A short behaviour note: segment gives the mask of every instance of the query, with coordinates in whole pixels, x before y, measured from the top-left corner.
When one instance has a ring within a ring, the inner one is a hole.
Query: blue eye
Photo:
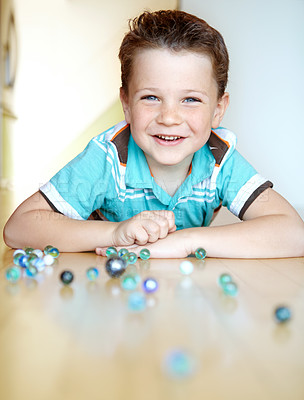
[[[151,95],[146,95],[148,96],[143,96],[142,99],[145,100],[151,100],[154,101],[159,99],[155,96]]]
[[[197,98],[191,97],[189,97],[184,100],[184,101],[188,103],[189,101],[189,103],[192,102],[201,102],[201,100]]]

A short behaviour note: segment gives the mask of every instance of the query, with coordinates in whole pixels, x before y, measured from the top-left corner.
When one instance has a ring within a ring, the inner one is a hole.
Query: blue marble
[[[25,257],[23,256],[27,257],[25,253],[17,253],[13,256],[13,260],[14,264],[19,266],[20,264],[19,260],[23,257]]]
[[[184,260],[186,261],[182,261],[179,266],[180,272],[184,275],[190,275],[193,271],[194,268],[192,262],[188,260]]]
[[[134,264],[136,263],[138,258],[136,254],[134,252],[130,252],[129,255],[128,260],[128,264]]]
[[[39,249],[36,249],[31,253],[37,255],[37,257],[42,258],[44,254],[44,253],[43,251]]]
[[[138,311],[136,312],[143,311],[146,307],[146,299],[143,293],[139,292],[134,292],[130,294],[128,298],[128,308],[132,311]]]
[[[53,258],[57,258],[59,255],[59,250],[57,248],[53,247],[51,248],[47,251],[47,255],[51,255]]]
[[[38,271],[38,270],[35,266],[31,265],[27,267],[25,271],[26,271],[26,275],[29,277],[35,277],[37,275]]]
[[[151,293],[155,292],[158,288],[158,283],[156,279],[152,278],[146,278],[143,282],[142,287],[143,285],[143,288],[146,293]]]
[[[63,271],[60,275],[60,279],[65,285],[69,285],[72,282],[74,278],[74,276],[72,272],[68,270]]]
[[[93,281],[94,281],[98,278],[99,274],[99,270],[95,267],[92,267],[88,268],[86,272],[86,277],[87,275],[88,280]]]
[[[40,272],[44,270],[45,268],[45,263],[43,258],[39,258],[40,257],[36,258],[36,259],[32,261],[31,265],[32,265],[37,268],[38,272]]]
[[[139,257],[143,260],[148,260],[150,257],[150,252],[149,250],[145,248],[146,249],[142,249],[139,254]]]
[[[24,267],[22,268],[26,268],[29,264],[29,256],[27,255],[22,255],[19,259],[19,266]]]
[[[120,256],[128,265],[129,261],[129,252],[125,253]]]
[[[233,297],[237,295],[238,293],[238,288],[236,283],[232,281],[231,282],[227,282],[222,285],[222,289],[225,294]]]
[[[106,270],[110,277],[114,278],[118,278],[119,277],[125,272],[126,266],[127,264],[125,260],[124,260],[120,257],[113,255],[113,256],[107,259],[105,266]]]
[[[125,248],[121,248],[118,252],[118,256],[121,257],[122,257],[130,252],[126,249]]]
[[[28,266],[34,265],[35,261],[38,257],[36,254],[32,253],[28,256]]]
[[[202,248],[198,248],[195,252],[195,257],[198,259],[202,260],[206,258],[207,254],[206,250]]]
[[[171,350],[167,355],[165,359],[164,364],[165,371],[170,377],[178,379],[187,378],[194,374],[195,368],[195,364],[194,360],[192,356],[186,352],[182,350]]]
[[[290,320],[291,318],[291,311],[288,307],[284,306],[280,306],[275,309],[275,318],[278,323],[284,323]]]
[[[140,279],[139,275],[130,273],[132,274],[124,274],[121,279],[121,285],[123,289],[128,290],[135,290],[137,287],[140,281]]]
[[[47,245],[44,249],[44,254],[47,255],[50,249],[54,248],[55,247],[51,245]]]
[[[27,253],[22,249],[16,249],[13,254],[13,258],[14,257],[19,254],[21,255],[25,255]]]
[[[111,246],[107,248],[106,253],[107,257],[111,257],[113,255],[117,255],[117,249],[113,246]]]
[[[10,282],[14,283],[16,282],[20,279],[21,275],[21,270],[18,266],[14,266],[12,267],[11,267],[6,270],[6,275],[5,273],[6,279]]]
[[[33,254],[31,253],[35,250],[33,248],[29,247],[25,247],[24,250],[27,255]]]
[[[223,287],[223,285],[229,282],[232,282],[233,281],[231,275],[227,273],[223,273],[219,276],[218,281],[218,283],[221,288]]]

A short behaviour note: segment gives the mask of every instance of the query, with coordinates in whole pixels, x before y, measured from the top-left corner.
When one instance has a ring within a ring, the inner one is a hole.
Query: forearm
[[[230,225],[211,227],[199,227],[180,230],[170,234],[163,239],[159,240],[155,243],[144,246],[149,249],[153,258],[183,258],[195,253],[195,250],[200,247],[205,249],[208,257],[231,258],[273,258],[296,257],[304,256],[304,225],[302,221],[296,218],[295,221],[284,215],[269,215]],[[142,247],[132,250],[138,253]]]
[[[112,244],[112,235],[116,224],[115,222],[95,221],[83,221],[71,219],[61,214],[46,210],[32,210],[21,214],[13,215],[7,223],[4,230],[4,239],[7,245],[13,248],[21,248],[27,246],[43,249],[45,246],[50,244],[56,247],[61,251],[66,252],[70,252],[91,251],[102,244],[104,246],[108,246]]]
[[[213,257],[236,258],[272,258],[295,257],[304,256],[304,224],[298,220],[294,221],[285,215],[268,215],[230,225],[205,228],[192,228],[186,230],[187,241],[190,245],[189,252],[194,252],[196,248],[201,247],[206,249],[208,256]]]

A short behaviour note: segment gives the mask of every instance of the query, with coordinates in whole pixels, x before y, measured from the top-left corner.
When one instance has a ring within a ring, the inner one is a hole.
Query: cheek
[[[189,124],[192,131],[197,142],[197,145],[200,147],[206,143],[209,138],[211,131],[212,127],[212,123],[211,118],[202,117],[202,115],[197,115],[196,117],[192,119],[190,124]]]
[[[194,115],[193,114],[192,118],[188,119],[188,123],[191,127],[193,131],[200,135],[207,130],[209,130],[211,127],[211,121],[210,119],[205,117],[202,113]]]
[[[139,127],[143,127],[148,124],[151,118],[151,113],[145,109],[144,109],[141,107],[134,107],[129,114],[130,116],[130,121],[131,119],[133,125]]]

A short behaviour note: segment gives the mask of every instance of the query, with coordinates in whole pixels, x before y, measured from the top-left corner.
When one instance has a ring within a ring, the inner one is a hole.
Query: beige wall
[[[116,1],[94,0],[54,0],[50,1],[32,0],[15,0],[15,10],[19,45],[18,72],[15,93],[15,112],[18,118],[13,139],[14,185],[23,196],[31,194],[57,170],[58,160],[62,161],[61,153],[67,154],[66,149],[113,104],[117,101],[120,83],[120,70],[117,54],[122,37],[127,28],[127,20],[137,15],[145,9],[177,8],[177,0],[120,0]]]
[[[0,41],[1,45],[0,50],[0,60],[1,64],[0,69],[0,147],[0,188],[10,187],[8,178],[13,175],[13,167],[11,161],[11,141],[15,120],[13,103],[14,97],[14,91],[12,86],[11,86],[14,80],[16,62],[16,47],[14,24],[14,13],[13,0],[0,0]],[[7,74],[7,68],[6,61],[9,50],[10,56],[10,70]]]

